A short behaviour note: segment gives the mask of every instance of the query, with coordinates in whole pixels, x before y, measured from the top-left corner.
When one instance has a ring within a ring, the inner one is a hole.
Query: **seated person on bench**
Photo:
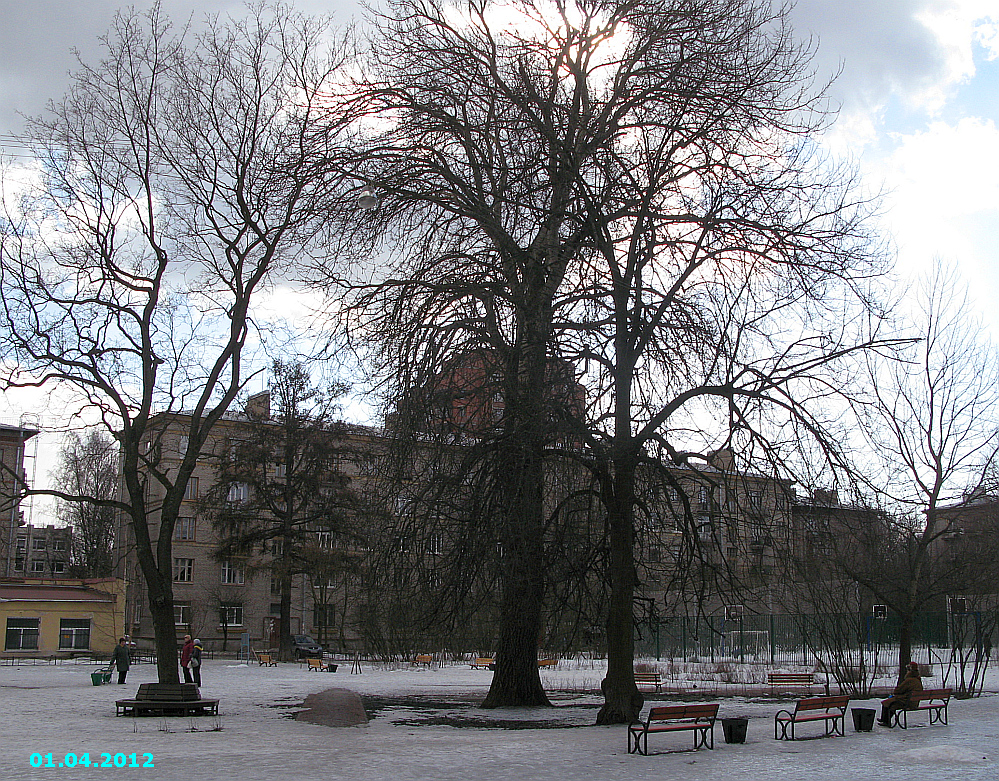
[[[910,662],[905,676],[902,681],[893,691],[892,697],[882,701],[882,712],[879,722],[882,726],[891,727],[894,714],[908,705],[910,693],[923,690],[919,669],[917,663]]]

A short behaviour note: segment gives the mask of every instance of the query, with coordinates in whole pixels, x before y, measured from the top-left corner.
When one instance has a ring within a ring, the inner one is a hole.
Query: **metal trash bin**
[[[869,732],[873,730],[874,723],[876,715],[876,709],[868,708],[858,708],[851,708],[855,731],[860,732]]]
[[[740,744],[745,743],[747,732],[748,722],[748,718],[722,718],[722,723],[724,735],[724,739],[727,744]]]

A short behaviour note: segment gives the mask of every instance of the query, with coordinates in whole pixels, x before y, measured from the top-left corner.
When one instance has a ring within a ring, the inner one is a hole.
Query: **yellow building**
[[[90,654],[108,656],[121,635],[124,624],[125,582],[116,578],[46,580],[25,578],[19,579],[0,579],[0,620],[6,629],[2,657],[52,657]]]

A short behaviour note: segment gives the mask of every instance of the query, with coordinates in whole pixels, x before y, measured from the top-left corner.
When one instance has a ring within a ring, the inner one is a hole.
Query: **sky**
[[[994,339],[999,332],[999,198],[999,4],[994,0],[798,0],[790,16],[797,36],[814,39],[819,79],[839,73],[829,92],[840,107],[839,119],[821,142],[833,154],[856,165],[869,192],[882,193],[880,227],[895,248],[897,274],[903,287],[937,258],[956,264],[968,283],[976,313]],[[18,142],[24,116],[43,113],[47,100],[61,97],[69,82],[67,73],[75,67],[74,49],[88,62],[100,56],[99,36],[107,30],[122,0],[0,0],[0,155],[17,164],[27,152]],[[243,4],[226,0],[163,0],[164,9],[174,20],[199,19],[211,12],[240,12]],[[16,422],[24,412],[39,413],[44,424],[50,411],[38,392],[9,394],[0,399],[0,421]],[[291,0],[302,11],[332,14],[335,21],[346,23],[360,13],[361,5],[350,0]],[[59,444],[49,436],[41,439],[47,452]],[[135,8],[149,7],[151,0],[134,0]],[[36,478],[43,479],[47,467],[40,467]]]

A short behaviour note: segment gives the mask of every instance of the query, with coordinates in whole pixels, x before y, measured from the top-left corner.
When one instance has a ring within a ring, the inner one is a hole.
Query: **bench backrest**
[[[199,690],[196,684],[185,684],[142,683],[134,699],[142,701],[176,702],[181,701],[196,701],[201,699]]]
[[[639,681],[656,680],[660,679],[660,672],[634,672],[634,680]]]
[[[806,683],[811,684],[814,678],[812,673],[768,673],[768,682],[772,683],[784,683],[793,684]]]
[[[848,705],[850,697],[847,695],[833,695],[831,696],[822,696],[802,699],[797,702],[796,708],[796,712],[815,710],[824,710],[835,709],[844,710]]]
[[[940,699],[940,700],[949,701],[953,689],[947,689],[925,690],[911,692],[909,695],[909,702],[913,704],[922,701],[926,701]]]
[[[690,705],[654,707],[650,709],[647,722],[673,720],[714,721],[719,707],[719,703]]]
[[[414,658],[416,663],[423,663],[430,664],[433,660],[432,655],[418,655]]]

